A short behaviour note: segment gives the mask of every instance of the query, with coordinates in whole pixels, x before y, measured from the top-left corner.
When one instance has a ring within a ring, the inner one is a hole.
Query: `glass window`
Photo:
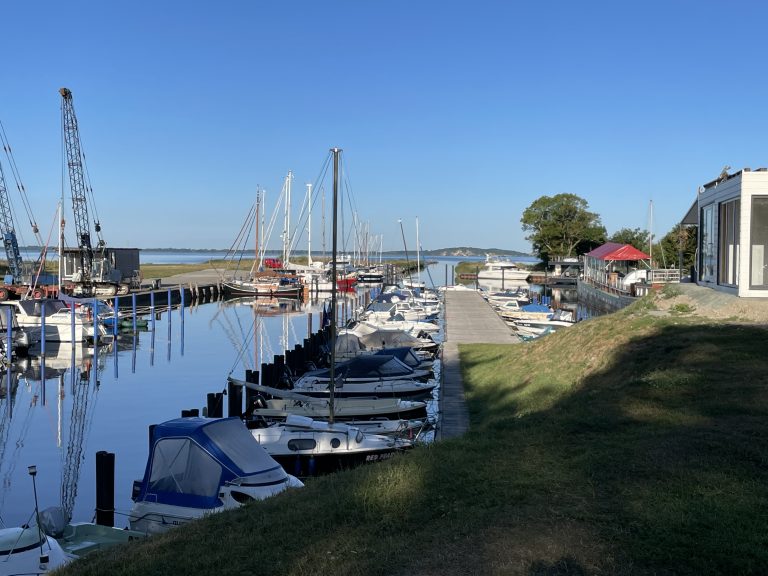
[[[169,438],[158,441],[155,445],[148,491],[152,493],[159,492],[164,492],[212,497],[216,496],[221,475],[221,467],[210,455],[188,438]]]
[[[738,285],[739,238],[740,220],[740,200],[737,199],[720,204],[719,219],[719,276],[718,283],[726,285]]]
[[[288,441],[288,447],[291,451],[295,451],[312,450],[316,447],[316,443],[314,439],[308,438],[292,439]]]
[[[750,241],[750,288],[755,289],[768,289],[768,197],[753,197],[752,202],[751,218]]]
[[[713,282],[716,280],[715,273],[716,253],[715,248],[714,205],[709,205],[702,208],[701,221],[702,225],[700,235],[701,242],[700,249],[700,272],[701,280],[705,282]]]

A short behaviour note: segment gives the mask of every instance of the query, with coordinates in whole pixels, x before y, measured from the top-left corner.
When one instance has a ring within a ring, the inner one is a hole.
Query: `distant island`
[[[496,256],[511,256],[515,257],[526,256],[530,256],[532,254],[518,251],[494,248],[454,247],[431,250],[421,250],[422,256],[443,257],[483,257],[487,255]],[[228,249],[205,249],[183,248],[140,248],[139,250],[147,252],[166,253],[195,253],[199,254],[228,252]],[[397,250],[393,251],[386,251],[382,253],[388,256],[405,254],[403,250]],[[36,246],[23,246],[19,248],[28,251],[40,251],[40,247]],[[281,254],[281,250],[266,250],[271,254]],[[292,253],[299,255],[303,254],[306,255],[306,251],[296,250]],[[409,250],[409,254],[415,254],[415,250]],[[320,253],[313,251],[313,256]]]
[[[421,255],[440,257],[482,257],[487,255],[496,256],[530,256],[532,254],[518,251],[493,248],[456,247],[455,247],[432,250],[422,250]]]

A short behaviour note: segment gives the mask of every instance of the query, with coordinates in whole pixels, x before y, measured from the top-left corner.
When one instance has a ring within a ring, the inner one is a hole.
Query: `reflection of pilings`
[[[131,293],[132,299],[135,299],[137,306],[147,306],[152,305],[156,294],[170,293],[171,297],[171,304],[178,304],[184,301],[186,305],[191,305],[202,302],[209,301],[213,301],[222,297],[223,295],[218,285],[210,284],[202,285],[192,284],[180,285],[161,288],[160,287]],[[114,305],[117,297],[105,299]]]

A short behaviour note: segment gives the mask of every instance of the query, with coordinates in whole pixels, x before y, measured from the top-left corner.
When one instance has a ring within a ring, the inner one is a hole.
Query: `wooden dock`
[[[435,439],[440,440],[463,435],[469,427],[469,418],[465,398],[458,351],[458,345],[466,343],[489,343],[512,344],[519,342],[508,326],[491,308],[478,292],[473,290],[446,290],[445,295],[445,320],[444,331],[445,335],[442,352],[441,386],[439,404],[439,416]]]

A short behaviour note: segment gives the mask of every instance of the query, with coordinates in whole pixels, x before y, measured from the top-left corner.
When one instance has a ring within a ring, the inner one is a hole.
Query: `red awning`
[[[587,253],[586,256],[606,261],[632,261],[649,259],[650,256],[628,244],[622,244],[609,242]]]

